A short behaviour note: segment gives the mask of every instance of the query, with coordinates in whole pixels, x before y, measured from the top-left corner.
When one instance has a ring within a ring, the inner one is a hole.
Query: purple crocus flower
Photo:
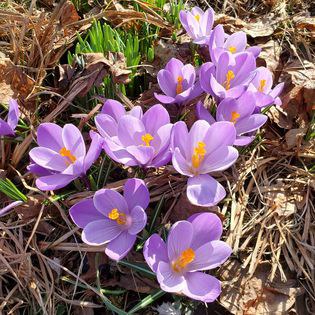
[[[37,130],[37,142],[39,146],[32,149],[29,154],[32,162],[28,169],[32,172],[41,176],[36,181],[36,186],[42,190],[53,190],[62,188],[78,177],[84,176],[93,163],[98,157],[102,148],[102,138],[96,133],[91,130],[90,135],[92,141],[89,149],[86,153],[86,147],[80,130],[72,124],[67,124],[62,128],[56,124],[52,123],[42,123]]]
[[[258,67],[254,72],[255,76],[251,81],[248,87],[248,91],[254,92],[256,96],[255,101],[256,99],[256,106],[261,109],[269,105],[274,104],[280,107],[282,103],[279,97],[284,87],[284,83],[277,84],[272,90],[273,81],[272,74],[267,68],[263,67]]]
[[[231,122],[234,124],[236,131],[236,139],[233,145],[240,146],[244,146],[249,144],[254,139],[253,132],[262,126],[267,120],[267,116],[262,114],[255,113],[256,104],[255,106],[256,97],[253,92],[245,92],[240,98],[236,100],[231,98],[227,98],[220,102],[217,109],[216,114],[216,121],[227,121]],[[211,115],[205,108],[201,102],[197,104],[197,114],[199,118],[207,121],[211,124],[215,123],[215,119]]]
[[[220,55],[224,52],[228,52],[236,56],[240,53],[245,52],[251,53],[256,59],[261,51],[261,48],[257,46],[250,47],[246,49],[247,45],[247,38],[245,33],[241,31],[234,33],[230,35],[225,34],[222,24],[218,24],[213,30],[210,37],[209,44],[209,52],[211,57],[211,61],[215,64],[219,64],[219,59]]]
[[[236,132],[233,123],[229,122],[217,122],[211,125],[204,120],[198,120],[193,125],[190,131],[188,132],[186,124],[182,121],[175,123],[173,130],[172,143],[173,153],[172,162],[175,169],[180,173],[189,177],[187,184],[187,196],[191,203],[200,206],[212,206],[216,204],[224,198],[226,193],[222,185],[209,175],[208,173],[225,170],[235,162],[238,157],[238,151],[232,146],[236,138]]]
[[[224,242],[219,240],[222,233],[222,225],[221,221],[215,214],[209,213],[202,213],[192,216],[186,221],[180,221],[175,223],[169,232],[166,245],[158,234],[153,234],[146,242],[144,248],[144,256],[147,263],[156,274],[158,282],[163,290],[169,292],[183,294],[193,299],[205,302],[212,302],[221,294],[221,285],[219,280],[212,276],[199,271],[209,270],[219,266],[229,257],[232,251],[229,245]]]
[[[135,243],[137,234],[145,227],[147,220],[147,216],[145,212],[150,200],[149,193],[144,181],[135,178],[127,180],[124,186],[124,195],[109,189],[102,189],[97,191],[93,198],[83,200],[71,207],[70,211],[70,215],[75,224],[79,227],[83,229],[82,235],[82,239],[84,243],[95,246],[107,244],[105,252],[112,260],[119,260],[126,256]]]
[[[234,57],[228,52],[223,52],[219,57],[217,66],[210,62],[208,62],[202,65],[200,71],[200,81],[202,89],[218,99],[223,99],[227,97],[238,98],[246,89],[249,83],[254,76],[253,72],[256,67],[256,61],[254,56],[249,53],[240,53]]]
[[[106,153],[115,161],[129,166],[154,167],[159,167],[167,164],[171,160],[170,143],[170,137],[172,126],[169,115],[165,108],[159,104],[152,106],[144,115],[140,106],[135,106],[131,111],[126,112],[122,104],[113,100],[109,100],[104,103],[101,114],[96,116],[95,121],[98,131],[104,138],[104,142],[103,146]]]
[[[200,86],[199,81],[196,82],[196,72],[194,67],[190,64],[185,65],[179,60],[175,58],[171,58],[165,67],[165,68],[159,71],[157,77],[158,82],[160,87],[162,91],[165,95],[154,93],[155,97],[162,103],[166,104],[170,104],[174,103],[181,104],[188,101],[193,99],[201,94],[202,90]]]
[[[181,10],[179,16],[182,25],[188,34],[193,40],[194,43],[202,45],[208,44],[208,43],[213,26],[214,20],[214,12],[212,8],[207,9],[205,12],[198,7],[194,7],[191,11],[187,11]]]
[[[14,131],[18,123],[19,117],[20,115],[17,101],[14,99],[10,99],[9,102],[9,111],[7,121],[5,121],[0,118],[0,136],[13,136],[15,135],[15,131]]]

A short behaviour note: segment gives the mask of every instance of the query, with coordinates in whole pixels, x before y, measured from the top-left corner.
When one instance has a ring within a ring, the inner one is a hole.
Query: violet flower
[[[52,123],[42,123],[37,130],[37,142],[39,146],[32,149],[29,153],[32,162],[28,169],[32,172],[40,176],[36,181],[36,186],[42,190],[53,190],[62,188],[78,177],[84,176],[93,163],[98,157],[102,148],[102,139],[98,134],[92,131],[89,133],[92,140],[89,150],[86,153],[86,147],[81,133],[78,128],[71,124],[67,124],[62,128],[56,124]]]
[[[222,171],[228,168],[235,162],[238,157],[238,151],[232,146],[236,138],[236,132],[233,123],[229,122],[217,122],[211,125],[204,120],[198,120],[193,125],[190,131],[188,132],[186,124],[182,121],[175,123],[173,130],[172,143],[173,153],[172,162],[175,169],[182,174],[188,176],[187,189],[187,196],[191,203],[200,206],[211,206],[215,205],[225,197],[225,191],[222,185],[209,175],[210,172]]]
[[[202,45],[208,44],[209,38],[213,27],[214,19],[214,12],[212,8],[207,9],[205,12],[198,7],[194,7],[191,11],[187,11],[181,10],[179,14],[179,18],[183,27],[186,31],[188,35],[192,38],[194,43]]]
[[[256,67],[256,61],[254,56],[249,53],[241,53],[233,57],[229,52],[223,52],[219,58],[217,66],[210,62],[204,63],[200,69],[200,81],[202,89],[218,99],[223,99],[227,97],[238,98],[246,89],[255,74],[253,72]]]
[[[106,153],[115,161],[129,166],[154,167],[159,167],[165,165],[171,160],[170,143],[170,137],[172,126],[169,115],[165,108],[159,104],[152,106],[144,115],[140,106],[135,106],[131,111],[126,112],[122,104],[113,100],[108,100],[105,103],[100,114],[96,116],[95,121],[98,131],[104,138],[104,142],[103,146]]]
[[[257,108],[261,109],[269,105],[276,104],[274,105],[281,106],[282,102],[279,96],[284,88],[284,83],[277,84],[272,90],[273,81],[272,74],[267,68],[263,67],[258,67],[254,72],[255,76],[251,81],[248,87],[248,91],[251,91],[255,93],[256,97],[255,99]]]
[[[77,226],[83,229],[82,234],[82,239],[84,243],[95,246],[107,244],[105,252],[112,260],[119,260],[126,256],[135,243],[137,234],[145,227],[147,220],[147,216],[145,212],[150,200],[149,193],[144,181],[135,178],[127,180],[124,186],[124,195],[109,189],[102,189],[97,191],[93,198],[83,200],[71,207],[69,211],[72,219]]]
[[[236,132],[236,139],[233,145],[239,146],[243,146],[247,145],[253,141],[254,137],[253,133],[263,125],[264,125],[267,120],[267,116],[262,114],[255,113],[255,109],[256,107],[255,103],[256,99],[255,95],[251,92],[245,92],[240,98],[236,100],[231,98],[227,98],[222,101],[218,106],[216,113],[216,121],[227,121],[231,122],[234,124]],[[215,123],[215,119],[211,115],[205,108],[201,102],[197,104],[197,114],[199,117],[199,119],[203,119],[207,121],[211,124]]]
[[[215,214],[209,213],[203,213],[191,216],[187,221],[180,221],[175,223],[169,232],[166,245],[158,234],[153,234],[146,242],[144,248],[144,256],[147,263],[150,267],[157,275],[157,279],[162,289],[167,292],[183,294],[193,299],[205,302],[212,302],[221,294],[221,285],[219,280],[212,276],[199,271],[209,270],[219,266],[229,257],[232,251],[229,245],[224,242],[219,240],[222,234],[222,225],[221,221]]]
[[[19,118],[20,114],[17,101],[14,99],[10,99],[9,102],[9,111],[7,119],[7,121],[4,121],[4,120],[0,118],[0,136],[13,136],[15,135],[15,131],[14,131],[18,123]]]
[[[199,96],[202,92],[199,81],[196,82],[196,72],[194,67],[190,64],[185,65],[179,60],[175,58],[171,58],[167,64],[166,64],[165,68],[159,71],[157,77],[158,83],[162,91],[165,95],[154,93],[155,97],[162,103],[166,104],[170,104],[174,103],[181,104],[189,101]]]
[[[247,37],[245,33],[241,31],[233,33],[232,35],[225,34],[222,24],[218,24],[213,30],[210,37],[209,44],[209,51],[212,62],[217,65],[218,64],[220,55],[224,52],[228,52],[236,56],[240,53],[245,52],[251,53],[256,59],[261,52],[261,48],[257,46],[247,48]]]

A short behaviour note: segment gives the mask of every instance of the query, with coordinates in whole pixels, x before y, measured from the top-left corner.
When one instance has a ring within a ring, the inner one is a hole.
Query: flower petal
[[[160,88],[164,94],[171,97],[175,97],[176,95],[176,84],[177,80],[172,73],[171,73],[167,70],[163,69],[158,72],[157,77],[158,83]]]
[[[89,245],[102,245],[107,243],[118,237],[122,232],[121,227],[114,221],[103,217],[103,219],[97,221],[93,221],[87,224],[84,228],[82,232],[82,238],[83,242]]]
[[[254,114],[247,118],[242,119],[238,121],[235,125],[236,131],[238,135],[243,135],[241,134],[246,133],[254,131],[261,127],[263,125],[264,125],[268,118],[266,115],[260,114]]]
[[[177,172],[180,172],[178,173],[188,176],[190,176],[194,173],[192,173],[190,165],[185,159],[182,155],[178,147],[176,147],[173,153],[172,159],[172,163]]]
[[[74,222],[78,227],[83,228],[88,224],[91,222],[105,219],[105,216],[98,211],[95,207],[93,201],[93,199],[86,199],[77,203],[70,208],[69,212],[70,216]]]
[[[13,129],[9,126],[9,124],[0,118],[0,136],[13,136],[15,133]]]
[[[96,208],[96,209],[107,217],[110,212],[114,209],[118,209],[119,212],[122,212],[126,214],[129,214],[129,212],[127,204],[124,198],[121,194],[116,191],[109,189],[100,189],[94,194],[93,201]]]
[[[106,255],[107,255],[112,259],[117,261],[120,260],[125,257],[132,248],[136,240],[136,235],[130,235],[127,231],[123,231],[118,237],[111,241],[110,241],[105,250]]]
[[[7,121],[8,125],[12,128],[13,131],[15,129],[18,123],[19,118],[20,114],[17,101],[14,99],[10,99],[9,102],[9,111]]]
[[[76,158],[83,157],[86,155],[86,149],[84,141],[82,135],[80,131],[77,127],[72,124],[67,124],[63,127],[62,134],[62,138],[64,145],[67,150],[70,150],[71,154],[75,156]]]
[[[154,234],[145,242],[144,246],[143,253],[146,262],[152,270],[156,273],[157,271],[158,265],[160,261],[168,262],[167,250],[165,242],[162,239],[158,234]]]
[[[161,104],[158,104],[153,106],[148,110],[146,112],[143,116],[142,121],[145,127],[146,132],[151,134],[154,137],[158,130],[163,126],[170,123],[170,119],[169,115],[167,111]]]
[[[199,101],[196,106],[196,112],[198,119],[207,121],[210,124],[212,124],[216,122],[216,121],[207,109],[206,109],[201,101]]]
[[[134,207],[139,206],[145,209],[148,207],[150,201],[150,197],[148,189],[144,181],[140,179],[134,178],[132,179],[128,179],[125,184],[124,187],[124,197],[129,209],[133,209]]]
[[[84,172],[88,172],[87,171],[98,158],[101,152],[103,143],[103,139],[95,132],[91,130],[90,132],[90,136],[92,140],[88,151],[84,159]]]
[[[168,257],[170,261],[172,261],[178,258],[184,250],[188,249],[190,246],[193,235],[193,227],[191,223],[187,221],[177,221],[172,227],[168,235],[167,243]],[[185,237],[182,236],[184,235]]]
[[[39,146],[48,148],[54,151],[59,152],[62,147],[63,147],[62,136],[62,128],[56,124],[52,123],[41,123],[37,129],[37,142]]]
[[[221,291],[221,285],[219,280],[212,276],[201,272],[194,272],[185,274],[186,282],[186,286],[183,292],[185,295],[193,299],[208,303],[212,302],[220,295]]]
[[[128,233],[132,235],[135,235],[142,231],[146,225],[147,221],[147,217],[146,213],[142,207],[138,206],[137,206],[132,209],[130,214],[132,221],[131,225],[128,229]]]
[[[178,293],[184,289],[185,285],[186,282],[184,277],[180,274],[173,271],[169,263],[163,262],[165,261],[160,261],[158,264],[157,270],[156,275],[157,273],[157,279],[162,289],[167,292],[178,292]]]
[[[101,113],[104,114],[108,115],[113,118],[116,122],[124,115],[126,114],[125,108],[124,107],[121,103],[117,101],[112,99],[107,99],[109,100],[106,100],[101,110]]]
[[[118,127],[117,123],[114,118],[106,114],[97,114],[95,118],[95,124],[99,133],[104,137],[109,137],[116,136],[118,131]]]
[[[45,191],[52,190],[56,190],[62,188],[66,186],[73,180],[78,176],[67,175],[61,174],[54,174],[52,175],[44,176],[37,179],[36,181],[36,185],[38,189]]]
[[[139,162],[137,163],[143,166],[150,164],[150,163],[153,158],[154,154],[154,148],[151,146],[145,146],[137,145],[139,146],[131,145],[133,146],[129,146],[125,149]]]
[[[118,136],[119,140],[123,146],[131,146],[144,144],[141,139],[141,136],[145,134],[145,128],[142,122],[142,121],[135,117],[128,115],[126,115],[121,118],[118,123]]]
[[[226,193],[222,185],[209,175],[208,174],[204,174],[193,177],[188,178],[187,187],[187,196],[189,200],[192,204],[207,207],[215,205],[219,202],[225,197]]]

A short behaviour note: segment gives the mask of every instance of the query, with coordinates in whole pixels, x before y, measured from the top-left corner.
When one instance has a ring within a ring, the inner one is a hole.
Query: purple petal
[[[235,86],[230,89],[226,91],[225,96],[226,97],[234,98],[238,98],[245,92],[246,88],[246,86],[242,85],[237,85],[239,86]]]
[[[155,98],[159,101],[164,104],[170,104],[175,103],[175,98],[173,97],[168,96],[160,94],[154,93]]]
[[[147,133],[149,133],[154,136],[157,132],[159,128],[165,125],[170,123],[170,119],[169,115],[167,111],[162,105],[158,104],[152,107],[148,110],[146,112],[143,116],[142,121],[145,127]]]
[[[187,161],[182,155],[178,147],[174,150],[172,158],[172,163],[176,171],[183,175],[190,176],[193,174],[190,164]]]
[[[69,213],[71,218],[77,226],[81,228],[85,228],[85,226],[91,222],[105,219],[105,216],[98,211],[97,210],[94,205],[93,200],[94,199],[86,199],[77,203],[70,208]]]
[[[213,27],[214,19],[214,12],[212,8],[210,6],[210,8],[206,10],[204,14],[202,16],[200,22],[200,27],[206,35],[210,35],[210,33]]]
[[[194,271],[209,270],[215,268],[219,266],[226,261],[232,252],[231,248],[228,244],[220,240],[216,240],[205,244],[195,250],[195,259],[187,266],[187,270],[192,272]]]
[[[9,111],[7,121],[8,125],[12,128],[13,131],[15,129],[18,123],[19,117],[20,115],[17,101],[14,99],[10,99],[9,102]]]
[[[37,179],[36,181],[36,185],[38,189],[45,191],[52,190],[56,190],[62,188],[66,186],[73,180],[78,176],[67,175],[61,174],[54,174],[52,175],[44,176]]]
[[[134,146],[129,146],[126,148],[127,152],[131,154],[138,162],[138,164],[145,166],[145,165],[150,164],[151,160],[153,159],[154,153],[154,148],[151,146],[140,146],[142,145],[137,146],[133,145]]]
[[[104,137],[109,137],[116,136],[118,131],[118,127],[117,123],[114,118],[106,114],[98,114],[95,118],[95,122],[98,132]]]
[[[274,98],[277,98],[281,93],[284,87],[284,83],[279,83],[281,84],[276,85],[269,94],[271,96]]]
[[[215,240],[219,240],[222,234],[223,230],[222,223],[220,219],[216,214],[210,213],[202,213],[189,217],[187,220],[192,223],[193,227],[193,239],[191,245],[192,248],[198,248],[203,245],[207,243]]]
[[[159,86],[163,93],[167,95],[168,96],[175,97],[176,95],[176,91],[177,77],[175,80],[173,74],[166,70],[163,69],[158,72],[157,78]]]
[[[136,235],[131,235],[126,231],[124,231],[116,238],[110,242],[107,246],[105,250],[106,255],[107,255],[112,259],[117,261],[120,260],[125,257],[132,248],[136,240]]]
[[[171,267],[170,264],[163,261],[159,261],[157,270],[156,275],[157,273],[157,279],[162,289],[167,292],[178,292],[182,291],[185,287],[185,282],[186,284],[185,278],[179,273],[174,272]]]
[[[132,116],[128,115],[122,117],[119,121],[118,126],[118,137],[120,141],[123,146],[128,146],[139,145],[144,144],[142,140],[141,141],[141,136],[145,134],[145,128],[141,120]]]
[[[76,158],[83,157],[86,155],[86,149],[84,141],[82,135],[80,131],[77,127],[72,124],[67,124],[63,127],[62,134],[62,138],[65,148],[71,152]]]
[[[186,286],[183,292],[185,295],[193,299],[202,301],[203,302],[208,303],[212,302],[217,299],[221,292],[221,285],[219,280],[212,276],[201,272],[194,272],[185,274],[186,282]]]
[[[88,151],[85,157],[84,162],[84,172],[88,172],[87,171],[98,158],[101,152],[103,143],[103,139],[95,132],[91,130],[90,132],[90,136],[92,140]]]
[[[121,103],[117,101],[112,99],[107,99],[109,100],[106,100],[101,110],[102,115],[103,114],[106,114],[110,116],[117,122],[122,116],[126,114],[125,108],[124,107]]]
[[[132,179],[128,179],[125,184],[124,187],[124,197],[129,209],[133,209],[134,207],[139,206],[145,209],[148,207],[150,201],[150,197],[148,189],[144,181],[140,179],[134,178]]]
[[[50,170],[62,172],[63,171],[67,168],[68,164],[67,163],[67,159],[54,151],[48,148],[44,147],[34,147],[29,153],[30,156],[33,161],[40,166]]]
[[[235,141],[234,144],[236,146],[245,146],[249,144],[253,141],[255,137],[253,136],[238,136]]]
[[[226,193],[223,186],[208,174],[204,174],[193,177],[188,178],[187,187],[187,196],[189,200],[192,204],[207,207],[215,205],[221,201],[225,197]]]
[[[62,140],[62,128],[56,124],[52,123],[41,123],[37,129],[37,142],[39,146],[48,148],[57,152],[59,152],[62,147],[64,146]]]
[[[93,200],[96,209],[107,217],[110,212],[114,209],[116,209],[120,212],[122,212],[126,214],[129,214],[129,212],[127,204],[123,196],[119,193],[113,190],[109,189],[102,189],[97,191],[94,195]]]
[[[215,77],[214,77],[212,73],[210,76],[210,85],[209,94],[211,90],[213,94],[210,95],[215,96],[216,96],[220,98],[224,98],[226,94],[226,91],[224,87],[219,83],[218,82]]]
[[[250,116],[250,117],[239,120],[235,125],[236,131],[238,135],[243,135],[241,134],[246,133],[257,130],[259,128],[263,125],[264,125],[268,118],[266,115],[260,114],[254,114]]]
[[[252,53],[255,58],[257,58],[259,55],[262,49],[260,47],[256,46],[253,46],[248,48],[247,47],[246,52]]]
[[[103,217],[102,219],[97,221],[93,221],[87,224],[84,228],[82,232],[82,238],[83,242],[89,245],[102,245],[107,243],[118,237],[122,232],[121,227],[114,221]]]
[[[240,31],[228,36],[228,37],[224,45],[226,49],[228,49],[232,47],[236,48],[236,51],[232,53],[237,53],[242,52],[245,50],[247,42],[246,34],[244,32]]]
[[[160,261],[168,262],[167,250],[165,242],[162,239],[158,234],[153,234],[145,243],[143,251],[144,259],[145,257],[146,262],[152,270],[156,273],[157,271],[158,265]]]
[[[174,224],[170,230],[167,241],[168,258],[171,261],[178,259],[183,251],[189,248],[190,246],[193,235],[193,227],[191,223],[187,221],[179,221]],[[184,235],[185,237],[182,236]]]
[[[190,64],[186,64],[182,69],[182,73],[184,81],[183,82],[183,89],[185,90],[190,87],[194,84],[196,79],[196,75],[195,68]]]
[[[210,124],[212,124],[216,122],[215,120],[208,110],[206,109],[201,101],[199,101],[196,106],[196,111],[198,119],[204,120],[208,122]]]
[[[6,122],[0,118],[0,136],[13,136],[15,133],[14,132],[7,122]]]
[[[143,111],[141,106],[134,106],[131,110],[126,113],[131,116],[132,116],[141,120],[143,116]]]
[[[52,172],[45,168],[40,166],[35,163],[33,163],[27,166],[27,170],[34,174],[38,176],[44,176],[51,175],[52,173]]]
[[[164,151],[169,149],[170,145],[171,136],[172,132],[173,124],[169,123],[160,127],[157,131],[151,143],[151,146],[153,146],[155,150],[158,154],[162,152],[163,153]]]
[[[207,135],[211,127],[210,127],[209,123],[204,120],[197,120],[192,126],[189,133],[189,141],[188,145],[190,152],[188,153],[188,157],[192,157],[195,147],[197,147],[199,141],[200,142],[205,142],[206,135]]]
[[[206,174],[212,172],[222,171],[228,168],[235,163],[239,155],[238,150],[231,146],[223,146],[214,151],[209,155],[208,155],[202,163],[200,169],[199,167],[199,172],[202,174]]]
[[[135,235],[142,231],[146,225],[147,221],[147,216],[143,208],[139,206],[137,206],[132,209],[130,214],[132,222],[130,227],[128,229],[128,233],[132,235]]]
[[[213,94],[213,92],[210,85],[210,76],[215,74],[215,66],[214,64],[210,62],[207,62],[201,65],[199,72],[199,76],[201,87],[204,91],[208,93]]]
[[[186,123],[182,121],[179,121],[174,124],[171,137],[171,146],[173,150],[177,147],[184,158],[188,157],[189,146],[188,145],[189,135]]]
[[[180,60],[175,58],[171,58],[168,62],[165,67],[165,70],[169,71],[173,76],[174,80],[177,80],[178,76],[182,75],[181,70],[182,69],[184,65]]]

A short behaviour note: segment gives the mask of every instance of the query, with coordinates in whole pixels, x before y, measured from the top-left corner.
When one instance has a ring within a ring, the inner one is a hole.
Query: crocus
[[[284,83],[277,84],[272,90],[273,81],[272,74],[267,68],[263,67],[258,67],[254,72],[254,76],[250,83],[248,87],[248,91],[254,92],[256,96],[255,101],[256,99],[256,106],[261,109],[269,105],[276,104],[274,105],[280,106],[282,103],[279,97],[284,87]]]
[[[15,131],[14,131],[18,123],[19,117],[20,115],[17,101],[13,99],[9,99],[9,111],[7,119],[7,121],[4,121],[4,120],[0,118],[0,136],[13,136],[15,135]]]
[[[126,112],[122,104],[113,100],[108,100],[105,103],[100,114],[96,116],[95,121],[98,130],[104,139],[103,147],[106,153],[115,161],[129,166],[154,167],[159,167],[167,164],[171,160],[170,143],[170,134],[173,126],[170,122],[169,114],[163,106],[159,104],[152,106],[144,115],[140,106],[135,106],[131,111]]]
[[[229,122],[217,122],[211,125],[204,120],[198,120],[193,125],[190,131],[188,132],[186,124],[182,121],[175,123],[173,130],[172,143],[173,153],[172,162],[175,169],[182,174],[188,176],[187,189],[187,196],[191,203],[200,206],[211,206],[216,204],[225,197],[225,191],[222,185],[209,175],[209,173],[225,170],[235,162],[238,156],[238,151],[232,147],[236,138],[236,131],[233,123]]]
[[[211,32],[213,27],[214,19],[214,12],[212,8],[207,9],[205,12],[198,7],[194,7],[191,11],[187,11],[181,10],[179,16],[182,25],[188,34],[193,40],[194,43],[203,45],[208,43]]]
[[[179,221],[173,225],[168,235],[166,244],[158,234],[153,234],[146,242],[144,248],[144,256],[147,263],[156,274],[157,278],[162,290],[174,293],[183,294],[193,299],[205,302],[212,302],[221,294],[221,285],[219,280],[212,276],[199,271],[209,270],[220,266],[231,255],[231,247],[224,242],[219,240],[222,233],[222,225],[221,221],[215,214],[207,213],[203,213],[192,216],[186,221]]]
[[[194,67],[190,64],[185,65],[179,60],[175,58],[171,58],[165,67],[165,68],[159,71],[157,77],[158,83],[162,91],[165,95],[154,93],[155,97],[162,103],[167,104],[173,104],[171,103],[181,104],[189,101],[200,95],[202,91],[198,80],[196,83],[196,72]]]
[[[82,234],[82,239],[84,243],[95,246],[106,245],[105,253],[113,260],[119,260],[126,256],[135,243],[137,235],[146,226],[147,218],[145,211],[149,203],[149,193],[144,181],[135,178],[127,180],[124,186],[124,195],[109,189],[102,189],[97,191],[93,198],[83,200],[71,207],[70,211],[70,215],[75,224],[79,227],[83,229]]]
[[[255,104],[256,98],[253,92],[245,92],[240,98],[236,100],[231,98],[227,98],[220,102],[217,109],[216,114],[216,121],[227,121],[231,122],[234,124],[236,132],[236,137],[234,145],[239,146],[244,146],[249,144],[254,138],[253,133],[264,124],[267,120],[267,116],[262,114],[256,114],[255,111],[256,106]],[[197,111],[199,118],[207,121],[211,124],[215,123],[215,119],[211,115],[204,107],[202,103],[197,103]]]
[[[240,53],[245,52],[251,53],[256,59],[261,51],[261,48],[257,46],[247,48],[247,38],[245,33],[241,31],[233,33],[232,35],[227,35],[224,31],[223,26],[219,24],[213,30],[210,37],[209,44],[209,51],[212,62],[217,65],[218,64],[220,55],[224,52],[228,52],[236,56]]]
[[[86,153],[86,147],[81,133],[78,128],[71,124],[66,124],[63,128],[53,123],[42,123],[37,130],[37,142],[39,146],[32,149],[29,154],[32,162],[28,169],[41,177],[37,178],[36,185],[40,190],[53,190],[62,188],[78,177],[84,176],[93,163],[98,157],[102,148],[102,139],[98,134],[92,131],[89,133],[92,140],[89,150]]]
[[[249,53],[241,53],[234,57],[229,52],[223,52],[219,58],[217,66],[210,62],[204,63],[201,67],[199,76],[202,89],[217,99],[223,99],[227,97],[238,98],[246,89],[254,75],[253,71],[256,69],[256,61],[254,56]]]

